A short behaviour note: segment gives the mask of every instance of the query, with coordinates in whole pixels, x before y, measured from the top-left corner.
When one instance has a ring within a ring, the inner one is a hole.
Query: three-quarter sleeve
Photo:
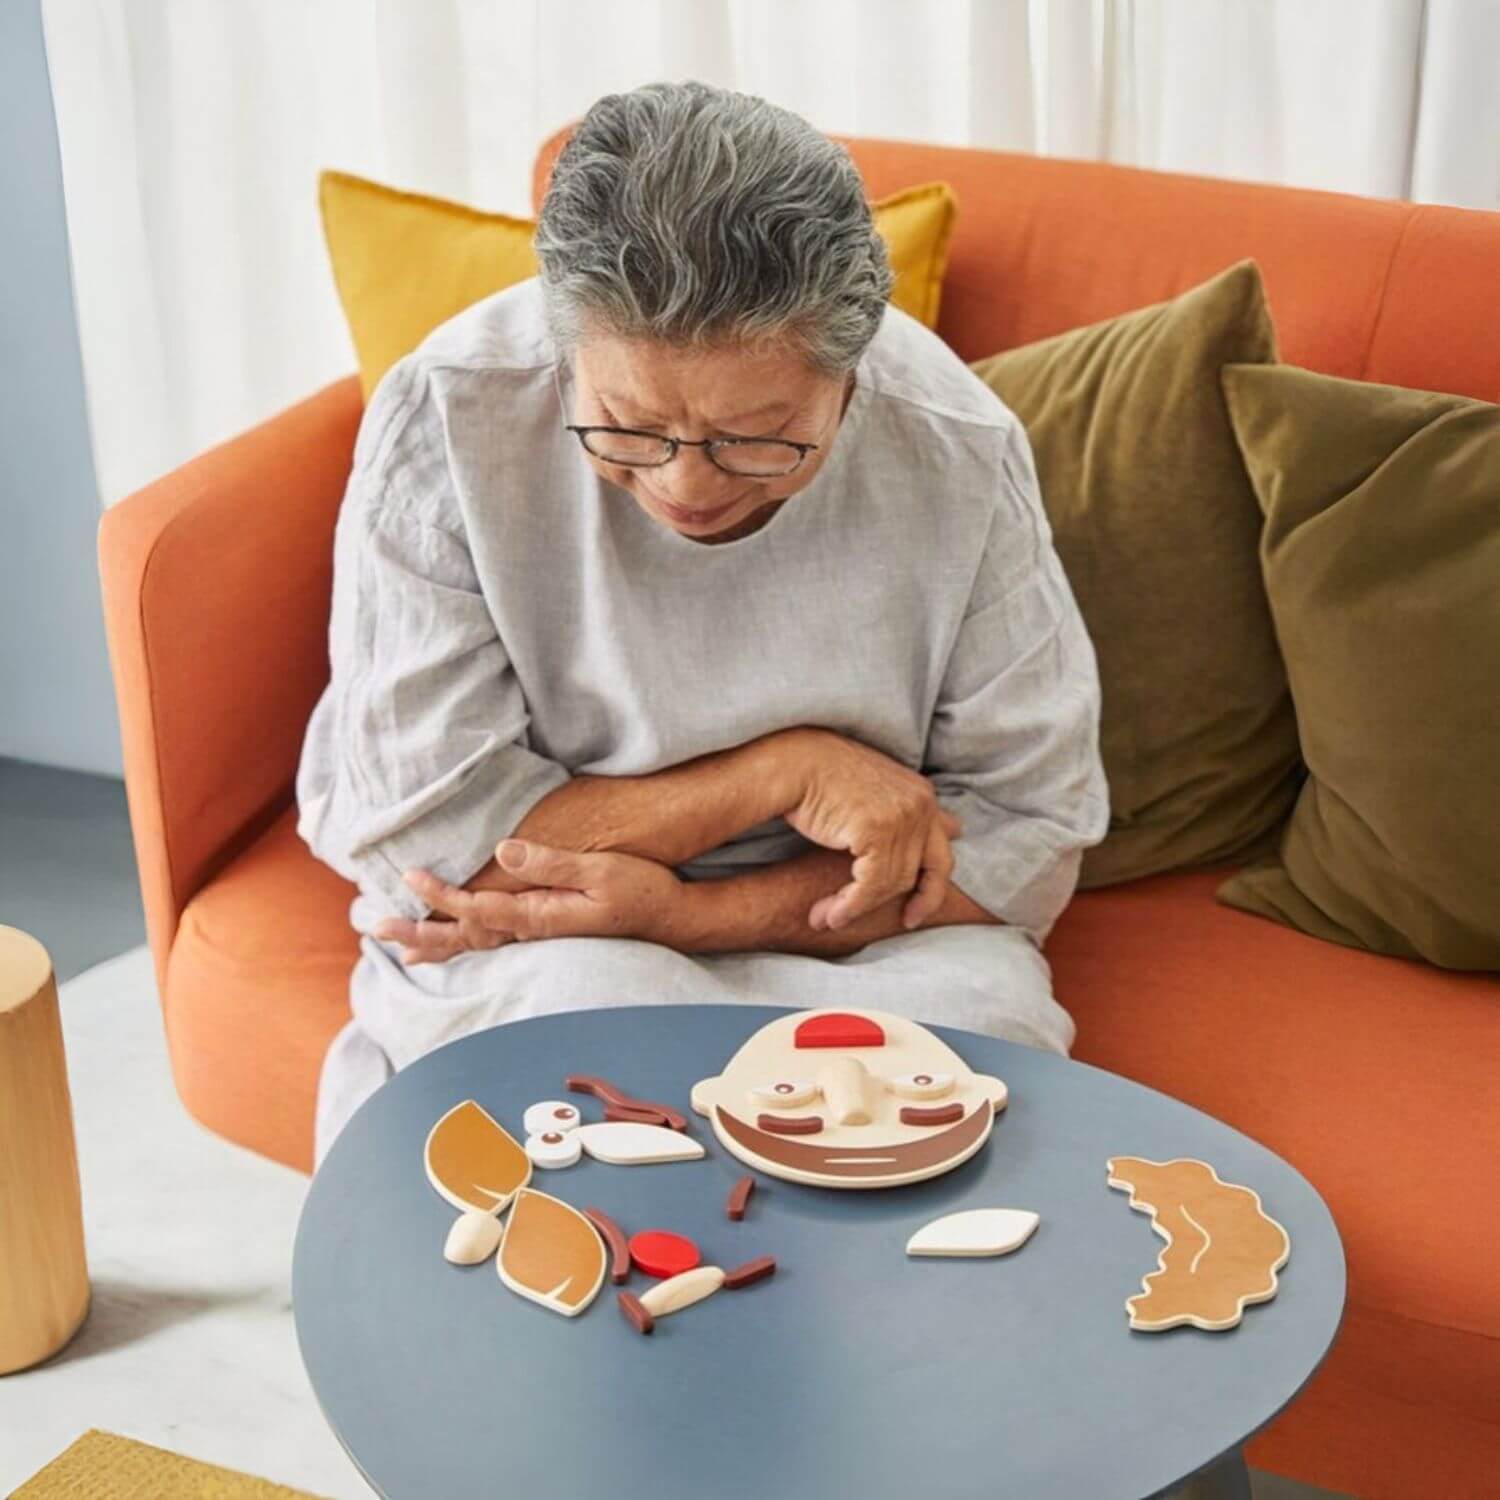
[[[1024,429],[1016,422],[1005,429],[992,480],[998,488],[996,510],[965,613],[948,659],[927,740],[924,766],[943,806],[960,820],[964,833],[953,842],[953,883],[999,920],[1026,929],[1040,947],[1074,892],[1084,849],[1103,840],[1108,827],[1108,792],[1099,745],[1101,693],[1095,652],[1051,538]]]
[[[464,537],[421,512],[434,508],[419,487],[443,482],[442,454],[418,448],[403,467],[402,446],[373,433],[357,447],[356,463],[336,526],[330,644],[331,677],[308,725],[297,775],[298,833],[315,855],[371,895],[386,912],[420,919],[432,909],[401,878],[409,868],[424,867],[453,884],[467,882],[542,796],[570,779],[567,768],[527,747],[528,706],[485,599]],[[407,429],[407,442],[422,442],[421,430]]]

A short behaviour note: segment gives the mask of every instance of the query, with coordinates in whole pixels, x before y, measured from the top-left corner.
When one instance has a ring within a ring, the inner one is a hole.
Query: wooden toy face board
[[[997,1078],[973,1072],[957,1053],[920,1023],[885,1011],[822,1009],[791,1012],[762,1027],[746,1040],[717,1077],[702,1080],[692,1088],[692,1108],[710,1118],[719,1141],[740,1160],[771,1175],[793,1181],[836,1188],[878,1188],[917,1182],[949,1171],[979,1151],[991,1133],[995,1112],[1007,1102],[1006,1085]],[[781,1134],[759,1128],[762,1116],[817,1120],[820,1127],[807,1133]],[[951,1112],[956,1105],[961,1117],[942,1124],[904,1122],[902,1111]],[[833,1117],[851,1094],[857,1095],[864,1120],[839,1124]],[[826,1045],[823,1036],[853,1038],[851,1045]],[[773,1092],[782,1087],[791,1105],[778,1105]],[[819,1038],[814,1045],[799,1045],[799,1032]]]

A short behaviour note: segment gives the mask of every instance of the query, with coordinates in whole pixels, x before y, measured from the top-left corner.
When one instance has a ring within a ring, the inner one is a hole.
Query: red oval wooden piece
[[[886,1039],[882,1028],[870,1018],[851,1013],[832,1012],[808,1018],[799,1025],[794,1032],[794,1045],[798,1048],[884,1047]]]
[[[701,1255],[697,1246],[684,1236],[661,1230],[647,1230],[632,1236],[629,1242],[630,1258],[640,1270],[649,1275],[664,1279],[694,1268],[701,1263]]]

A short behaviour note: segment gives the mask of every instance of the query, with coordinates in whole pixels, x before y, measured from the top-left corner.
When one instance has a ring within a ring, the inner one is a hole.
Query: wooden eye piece
[[[571,1131],[582,1122],[578,1109],[566,1101],[552,1100],[543,1100],[532,1105],[524,1112],[523,1125],[528,1136],[540,1136],[548,1132]]]
[[[817,1096],[818,1088],[816,1083],[810,1080],[784,1078],[754,1087],[750,1091],[751,1100],[756,1106],[783,1109],[795,1108],[807,1104]]]
[[[898,1096],[920,1100],[927,1100],[940,1098],[952,1092],[955,1081],[953,1075],[923,1071],[886,1079],[886,1087]]]

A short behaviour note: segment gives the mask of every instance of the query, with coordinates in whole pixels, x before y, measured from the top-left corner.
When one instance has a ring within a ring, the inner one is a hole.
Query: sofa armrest
[[[329,675],[328,642],[333,536],[363,409],[358,380],[349,376],[119,501],[103,514],[97,536],[105,625],[119,708],[124,775],[149,939],[163,994],[167,959],[182,911],[194,894],[290,803],[305,726]]]

